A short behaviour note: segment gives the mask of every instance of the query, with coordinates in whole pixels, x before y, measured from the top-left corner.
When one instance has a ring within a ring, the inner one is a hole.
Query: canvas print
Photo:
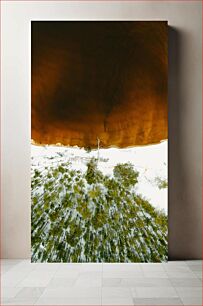
[[[149,262],[161,262],[167,260],[168,250],[168,215],[167,192],[168,186],[167,167],[167,145],[168,133],[167,90],[168,60],[167,21],[32,21],[31,26],[31,223],[32,262],[65,262],[69,263],[98,262],[120,263]]]

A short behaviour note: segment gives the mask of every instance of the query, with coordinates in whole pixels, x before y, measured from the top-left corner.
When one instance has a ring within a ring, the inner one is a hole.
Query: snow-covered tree
[[[42,171],[35,169],[32,176],[32,261],[37,262],[159,262],[167,259],[167,218],[165,214],[157,210],[147,201],[137,194],[134,187],[138,180],[138,172],[128,163],[115,165],[113,177],[104,175],[97,168],[97,159],[91,159],[87,164],[87,169],[85,173],[72,169],[69,163],[60,162],[57,166],[49,166]]]

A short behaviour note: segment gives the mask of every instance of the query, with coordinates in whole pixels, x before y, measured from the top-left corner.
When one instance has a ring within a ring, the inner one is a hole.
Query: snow
[[[124,163],[129,162],[133,164],[135,169],[140,172],[137,185],[136,183],[136,191],[148,200],[156,208],[163,210],[167,213],[168,209],[168,193],[167,188],[160,190],[155,182],[155,178],[159,177],[167,180],[167,148],[168,144],[166,140],[159,144],[129,148],[121,149],[116,148],[102,149],[99,150],[99,154],[100,160],[98,164],[98,169],[107,175],[112,175],[114,166],[120,163]],[[74,147],[52,146],[38,146],[32,145],[31,149],[32,163],[32,168],[42,169],[51,165],[57,165],[58,162],[62,162],[66,163],[71,162],[71,167],[76,170],[79,170],[83,172],[87,169],[86,164],[92,157],[98,158],[98,150],[93,150],[88,153],[82,148]]]

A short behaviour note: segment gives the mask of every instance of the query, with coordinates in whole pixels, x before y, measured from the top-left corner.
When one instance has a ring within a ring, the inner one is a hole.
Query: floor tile
[[[198,265],[193,265],[189,266],[189,269],[193,271],[200,272],[202,272],[202,265],[200,264],[196,264]]]
[[[172,286],[171,283],[168,278],[163,279],[155,278],[140,278],[132,279],[134,278],[131,278],[127,279],[123,279],[121,283],[122,284],[127,284],[124,286],[133,287],[170,287]]]
[[[53,289],[45,289],[44,294],[43,292],[42,297],[51,298],[79,298],[77,297],[84,298],[89,297],[93,298],[97,298],[101,297],[101,288],[93,287],[81,287],[75,286],[73,287]]]
[[[45,264],[39,263],[41,264],[37,263],[39,264],[32,263],[31,266],[33,266],[33,270],[37,272],[56,272],[60,267],[60,263],[43,263]]]
[[[191,298],[186,297],[182,297],[181,299],[183,303],[183,305],[191,305],[189,306],[203,305],[203,302],[201,297],[189,297]]]
[[[142,263],[141,265],[140,263],[141,269],[145,272],[164,272],[164,268],[162,264],[163,263]]]
[[[85,272],[85,271],[88,272],[102,272],[102,268],[103,264],[101,263],[82,263],[80,269],[80,271]]]
[[[202,295],[202,287],[176,287],[176,290],[179,296],[182,297],[189,297],[187,298],[194,297],[201,297]]]
[[[104,263],[102,264],[103,266],[103,271],[132,271],[132,270],[135,271],[141,271],[141,264],[139,263]]]
[[[30,297],[28,298],[12,298],[6,301],[4,305],[11,305],[13,306],[16,305],[14,306],[19,305],[24,305],[28,306],[33,305],[35,304],[38,298],[34,297]]]
[[[60,264],[59,270],[66,271],[71,272],[69,271],[82,272],[102,272],[102,263],[60,263],[59,266]]]
[[[9,299],[7,298],[1,298],[1,302],[2,304],[0,305],[4,306],[2,305],[7,305],[9,303]]]
[[[173,297],[179,297],[176,291],[173,287],[138,287],[134,289],[133,293],[133,297],[150,298],[168,297],[172,298]]]
[[[59,271],[58,269],[54,275],[54,277],[61,278],[66,278],[75,279],[79,277],[80,271],[67,270],[63,270],[59,269]]]
[[[202,272],[193,271],[194,275],[198,278],[202,280]]]
[[[88,298],[90,297],[82,298],[78,297],[74,298],[69,297],[63,298],[47,298],[43,297],[39,299],[38,299],[35,305],[51,305],[55,306],[62,305],[72,305],[72,306],[76,305],[80,305],[89,306],[89,305],[100,306],[101,304],[101,298]]]
[[[83,272],[79,273],[79,278],[82,279],[86,280],[87,279],[101,279],[102,277],[102,272],[94,271],[90,271],[88,272]]]
[[[171,305],[169,306],[183,305],[183,303],[180,298],[134,298],[134,305],[148,305],[152,306],[161,305]]]
[[[168,273],[167,275],[166,271],[149,271],[145,270],[144,272],[143,270],[143,276],[146,278],[168,278]]]
[[[104,271],[103,274],[103,278],[142,278],[144,275],[142,271],[134,271],[130,270],[128,271],[124,270],[122,271],[118,271],[114,270],[116,271]]]
[[[33,271],[19,283],[18,286],[23,287],[46,287],[49,283],[50,281],[53,277],[54,273],[49,271]]]
[[[7,272],[13,268],[13,265],[3,265],[1,268],[1,272],[0,270],[1,274],[3,274]]]
[[[35,298],[39,298],[42,294],[43,293],[45,288],[41,287],[25,287],[23,288],[17,293],[16,298],[30,298],[28,297]]]
[[[183,278],[181,279],[186,278],[198,278],[196,274],[191,271],[192,272],[185,272],[175,271],[171,272],[172,271],[168,272],[167,273],[168,277],[171,278]]]
[[[134,305],[133,299],[130,297],[123,298],[117,297],[112,298],[108,297],[104,298],[102,296],[102,305],[106,305],[110,306],[114,305],[117,306],[121,305],[122,306],[126,305],[127,306]]]
[[[122,287],[123,281],[123,279],[119,278],[103,278],[102,281],[102,287]]]
[[[63,288],[72,287],[75,285],[76,281],[76,279],[68,278],[62,277],[64,278],[53,277],[49,283],[48,282],[47,288],[52,289],[50,288],[55,288],[55,289],[59,288]]]
[[[177,265],[173,264],[167,264],[169,265],[165,264],[167,265],[163,265],[164,270],[167,272],[185,272],[190,273],[191,271],[190,267],[185,264],[186,265],[182,265],[178,264]]]
[[[202,265],[202,260],[187,260],[185,261],[187,265],[191,266],[192,265]]]
[[[16,296],[21,289],[22,288],[10,287],[2,287],[1,290],[1,297],[6,299],[7,298],[12,298]]]
[[[105,298],[127,298],[131,297],[131,292],[130,288],[118,287],[110,287],[112,288],[107,287],[103,287],[102,290],[102,299]]]
[[[172,285],[172,286],[177,287],[200,287],[202,283],[200,279],[196,278],[171,278],[169,279]]]
[[[75,285],[75,286],[84,287],[101,287],[102,285],[102,277],[98,278],[98,277],[81,278],[80,275],[77,280],[76,278]]]
[[[2,275],[1,280],[1,281],[3,285],[3,286],[7,287],[16,286],[27,277],[29,273],[27,272],[20,272],[22,271],[14,272],[13,274],[12,270],[14,269],[10,270],[6,273]]]

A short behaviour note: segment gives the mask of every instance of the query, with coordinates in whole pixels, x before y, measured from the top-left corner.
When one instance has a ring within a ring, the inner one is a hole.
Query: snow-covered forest
[[[95,150],[61,147],[44,147],[32,146],[32,165],[31,169],[32,181],[32,261],[37,262],[159,262],[167,259],[167,158],[167,142],[155,146],[121,149],[116,148]]]

